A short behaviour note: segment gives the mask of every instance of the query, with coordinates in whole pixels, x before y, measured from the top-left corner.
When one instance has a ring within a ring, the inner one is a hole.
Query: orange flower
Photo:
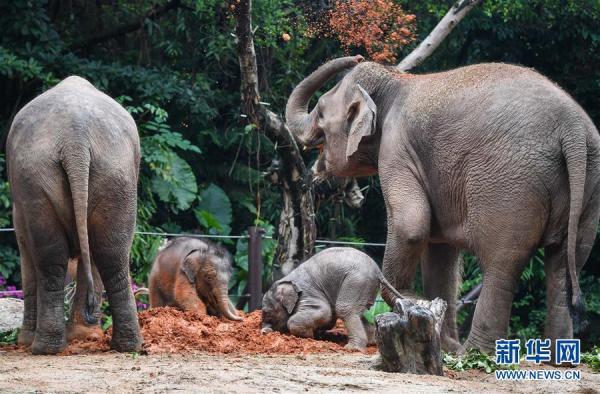
[[[352,48],[363,47],[374,61],[391,63],[396,61],[395,55],[400,48],[415,40],[415,16],[406,14],[400,6],[391,1],[379,0],[352,0],[334,2],[334,7],[329,13],[329,25],[331,33],[324,33],[325,37],[334,34],[343,47],[348,51]]]

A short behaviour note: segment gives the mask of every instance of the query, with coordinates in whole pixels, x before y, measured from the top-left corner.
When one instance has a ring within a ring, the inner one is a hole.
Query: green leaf
[[[155,176],[152,181],[152,189],[159,197],[161,201],[168,203],[174,203],[177,210],[184,210],[188,209],[196,198],[197,190],[196,178],[189,164],[182,159],[176,154],[172,152],[168,152],[166,156],[166,164],[162,166],[161,176]]]
[[[211,184],[200,193],[200,201],[195,211],[196,216],[199,222],[208,229],[215,228],[222,233],[228,233],[227,229],[231,230],[229,227],[232,221],[232,209],[230,200],[226,193],[219,187],[214,184]]]

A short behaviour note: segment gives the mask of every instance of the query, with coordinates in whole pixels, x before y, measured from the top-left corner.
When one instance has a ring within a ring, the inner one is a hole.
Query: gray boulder
[[[0,333],[8,332],[21,327],[23,316],[23,312],[24,308],[22,300],[14,298],[0,298]]]

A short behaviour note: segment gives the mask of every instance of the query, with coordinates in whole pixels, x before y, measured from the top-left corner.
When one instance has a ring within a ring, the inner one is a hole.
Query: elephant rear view
[[[96,324],[99,318],[99,298],[94,289],[92,264],[97,268],[107,293],[113,316],[114,327],[111,348],[120,351],[138,350],[142,342],[129,276],[129,254],[135,227],[140,150],[138,133],[134,120],[118,103],[98,90],[83,78],[73,76],[67,78],[26,105],[15,117],[7,140],[7,165],[13,203],[13,219],[21,256],[21,269],[25,303],[23,324],[18,343],[32,346],[33,354],[51,354],[59,352],[66,346],[65,323],[63,316],[64,291],[63,286],[69,258],[79,257],[81,262],[78,275],[80,290],[76,296],[82,301],[74,304],[83,308],[79,312],[88,324]]]

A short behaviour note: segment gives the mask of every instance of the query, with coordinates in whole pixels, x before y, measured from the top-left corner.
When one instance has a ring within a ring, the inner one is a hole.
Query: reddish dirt
[[[243,322],[235,322],[205,315],[200,315],[190,312],[183,312],[173,308],[157,308],[140,313],[139,317],[145,344],[144,349],[151,353],[197,351],[220,353],[236,353],[289,354],[304,353],[345,352],[344,344],[347,340],[346,335],[338,329],[321,340],[305,339],[277,333],[261,334],[260,330],[262,314],[258,311],[245,315]]]
[[[151,354],[168,353],[186,353],[205,352],[227,354],[296,354],[327,353],[350,353],[354,351],[343,348],[347,341],[347,335],[343,324],[340,320],[334,329],[323,334],[317,339],[300,338],[276,332],[261,335],[261,311],[256,311],[245,315],[243,321],[235,322],[211,316],[182,311],[169,307],[160,307],[139,313],[139,320],[144,340],[143,351]],[[111,330],[109,329],[102,338],[85,341],[73,341],[63,353],[64,355],[85,354],[110,351],[110,340]],[[2,350],[22,352],[27,349],[15,346],[6,346]],[[376,353],[376,347],[369,347],[366,353]]]

